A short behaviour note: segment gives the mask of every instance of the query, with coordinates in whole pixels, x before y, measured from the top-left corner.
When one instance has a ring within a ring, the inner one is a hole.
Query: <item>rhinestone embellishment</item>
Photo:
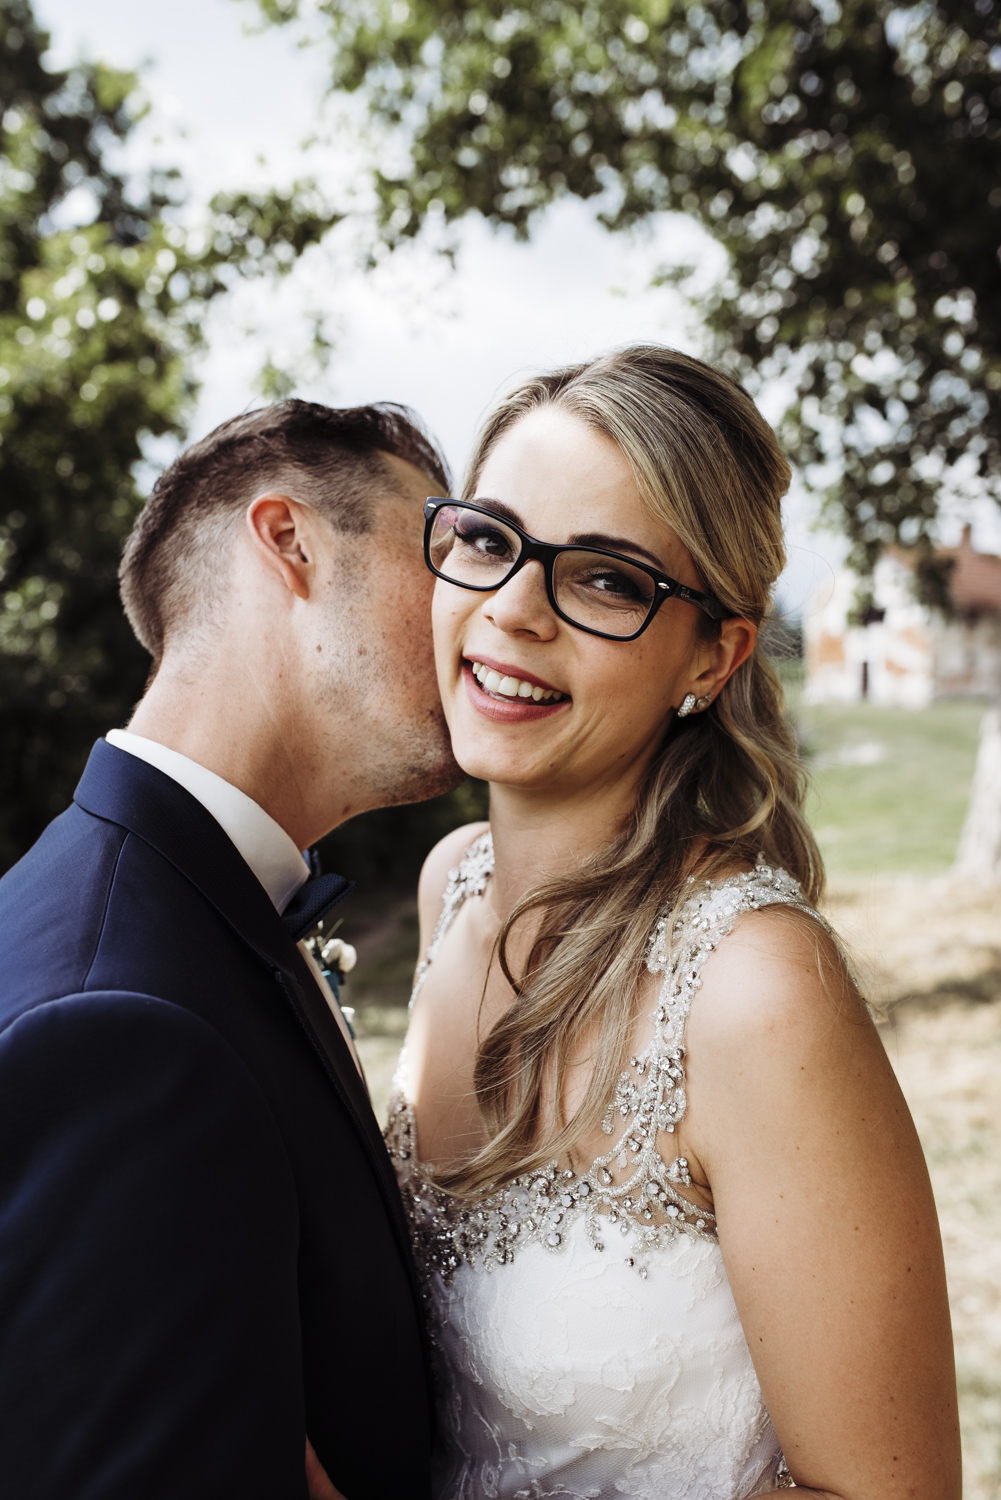
[[[684,1029],[704,963],[742,912],[775,904],[792,905],[813,915],[796,881],[760,858],[752,871],[713,883],[689,879],[678,902],[658,920],[651,936],[647,968],[664,976],[653,1015],[651,1040],[622,1073],[601,1129],[616,1142],[582,1174],[563,1168],[555,1161],[478,1203],[459,1201],[435,1186],[430,1165],[417,1161],[415,1113],[404,1097],[405,1054],[401,1057],[386,1134],[409,1218],[418,1268],[425,1285],[433,1273],[450,1282],[460,1264],[479,1265],[489,1272],[510,1261],[521,1247],[533,1242],[556,1254],[560,1251],[572,1226],[581,1219],[594,1250],[606,1251],[611,1233],[642,1277],[648,1273],[642,1257],[680,1234],[716,1241],[716,1218],[677,1190],[692,1183],[687,1160],[662,1149],[686,1113]],[[482,894],[493,870],[493,844],[487,832],[471,846],[459,867],[451,872],[441,914],[425,958],[417,970],[411,1006],[456,912],[468,896]]]

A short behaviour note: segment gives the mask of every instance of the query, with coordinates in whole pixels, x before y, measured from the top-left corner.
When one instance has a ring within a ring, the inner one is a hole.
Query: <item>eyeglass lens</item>
[[[644,570],[597,551],[569,550],[556,555],[553,567],[553,591],[558,607],[567,618],[578,625],[610,635],[630,636],[641,628],[654,602],[655,582]],[[442,507],[434,517],[429,546],[432,565],[443,577],[456,583],[486,590],[500,587],[519,559],[522,545],[519,535],[498,519],[458,505]]]

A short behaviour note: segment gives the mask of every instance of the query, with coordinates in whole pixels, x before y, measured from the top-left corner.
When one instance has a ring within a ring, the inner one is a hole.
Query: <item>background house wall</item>
[[[888,707],[921,708],[942,697],[994,697],[1001,686],[1001,558],[974,551],[968,527],[959,546],[943,554],[952,563],[949,586],[955,613],[951,618],[918,602],[914,595],[913,557],[902,551],[889,552],[879,560],[873,578],[873,604],[864,622],[853,622],[858,580],[850,570],[842,567],[814,597],[803,620],[806,667],[805,697],[809,703],[850,704],[865,701]]]

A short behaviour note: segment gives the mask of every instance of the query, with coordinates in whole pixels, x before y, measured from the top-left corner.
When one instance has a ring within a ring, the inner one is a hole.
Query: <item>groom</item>
[[[406,410],[389,405],[343,410],[290,401],[231,420],[183,454],[159,481],[126,547],[121,590],[133,628],[154,659],[154,675],[129,727],[96,743],[73,802],[0,884],[0,1493],[9,1500],[305,1500],[305,1439],[346,1500],[421,1500],[429,1494],[429,1401],[418,1297],[400,1200],[343,1016],[299,941],[349,887],[340,877],[311,875],[301,853],[338,823],[368,808],[425,799],[457,783],[435,684],[429,629],[430,582],[420,551],[424,495],[448,492],[443,460]]]

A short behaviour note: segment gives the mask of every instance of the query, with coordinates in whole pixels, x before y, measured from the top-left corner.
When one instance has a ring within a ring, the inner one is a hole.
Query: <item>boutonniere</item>
[[[329,938],[318,948],[317,959],[322,969],[335,973],[342,982],[357,963],[357,953],[353,946],[338,938]]]
[[[341,991],[347,975],[356,965],[357,953],[352,945],[332,935],[323,936],[322,928],[304,941],[304,945],[316,962],[319,969],[330,988],[348,1024],[352,1037],[354,1033],[353,1023],[354,1009],[343,1005],[341,998]],[[339,920],[332,931],[341,925]]]

